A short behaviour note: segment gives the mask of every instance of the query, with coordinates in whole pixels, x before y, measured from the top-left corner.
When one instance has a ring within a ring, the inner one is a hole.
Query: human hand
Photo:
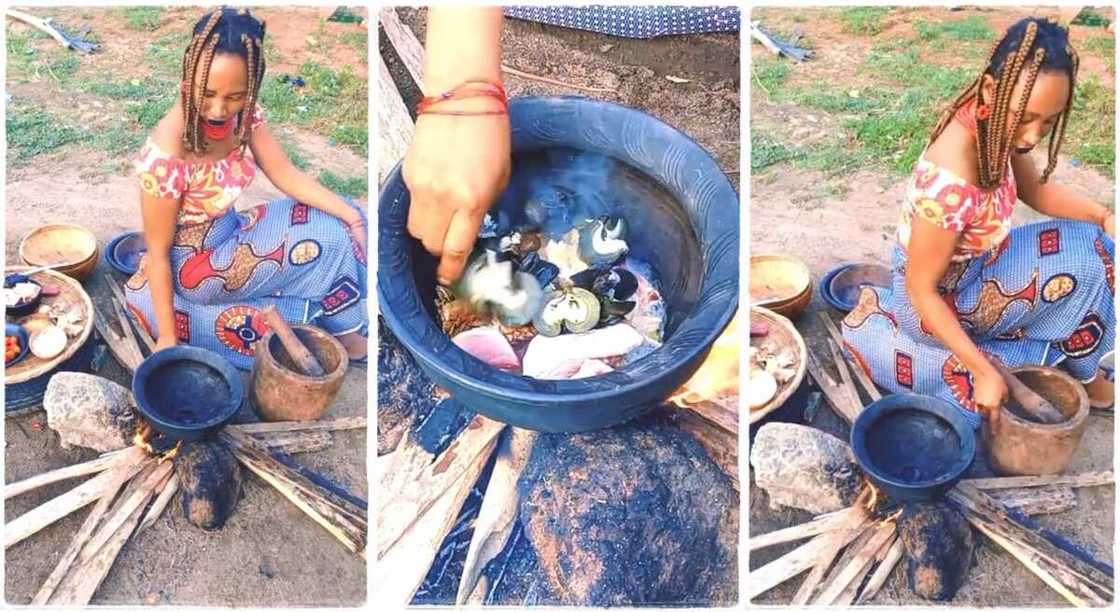
[[[355,248],[356,254],[362,263],[367,262],[367,251],[368,239],[367,230],[363,220],[359,218],[356,222],[347,224],[347,230],[351,240]]]
[[[1109,212],[1105,217],[1101,224],[1102,228],[1105,232],[1108,235],[1115,240],[1115,233],[1114,229],[1115,219],[1115,213]]]
[[[503,114],[463,116],[432,114],[422,114],[417,119],[413,140],[404,158],[402,175],[411,197],[407,227],[410,234],[422,242],[426,250],[440,258],[437,277],[442,284],[450,284],[459,278],[474,245],[483,218],[508,182],[510,173],[510,129],[508,116]],[[451,108],[453,104],[461,108],[489,109],[496,103],[491,100],[470,99],[446,102],[440,108]]]
[[[153,352],[158,352],[164,349],[176,346],[177,344],[177,338],[172,334],[162,334],[156,341]]]
[[[1006,403],[1009,393],[1006,383],[998,371],[994,367],[986,371],[973,376],[973,399],[979,412],[988,418],[990,426],[993,430],[998,427],[1000,420],[1001,408]]]

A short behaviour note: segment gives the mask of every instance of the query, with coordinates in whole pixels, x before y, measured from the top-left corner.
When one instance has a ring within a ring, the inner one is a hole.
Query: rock
[[[203,529],[210,530],[220,529],[233,511],[241,495],[241,471],[236,459],[224,445],[218,442],[199,441],[184,444],[175,458],[175,471],[179,478],[183,516],[193,524]]]
[[[520,519],[550,588],[562,605],[595,606],[630,606],[667,604],[730,605],[737,600],[738,498],[728,479],[692,437],[658,419],[649,417],[622,426],[588,433],[540,435],[519,481]]]
[[[898,529],[907,557],[907,578],[911,590],[920,597],[931,600],[944,601],[952,599],[964,582],[972,565],[974,542],[972,531],[965,517],[960,513],[943,502],[908,504],[898,520]]]
[[[772,509],[787,506],[802,509],[817,514],[838,510],[852,505],[862,485],[861,474],[851,449],[844,441],[815,428],[789,423],[767,423],[759,429],[751,448],[750,461],[755,483],[767,492]]]
[[[119,449],[131,444],[138,424],[138,412],[130,391],[117,383],[94,375],[75,372],[58,372],[52,376],[47,386],[43,401],[49,427],[59,434],[62,448],[69,449],[75,445],[93,449],[102,452]]]

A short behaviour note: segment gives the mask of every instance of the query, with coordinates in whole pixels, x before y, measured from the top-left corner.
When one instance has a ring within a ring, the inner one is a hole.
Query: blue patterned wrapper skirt
[[[279,199],[239,212],[233,210],[202,224],[179,226],[172,244],[171,261],[174,288],[175,332],[178,342],[214,351],[242,369],[251,368],[257,342],[268,329],[259,313],[265,306],[274,305],[289,323],[311,323],[336,336],[352,332],[368,335],[366,260],[360,256],[344,223],[335,217],[292,199]],[[156,338],[160,335],[149,286],[146,254],[136,274],[125,285],[129,309]]]
[[[593,5],[589,6],[517,6],[504,8],[504,14],[508,17],[562,27],[595,32],[621,37],[646,39],[661,36],[721,32],[737,32],[740,28],[740,12],[737,6],[613,6]]]
[[[939,285],[940,294],[981,350],[1010,368],[1028,364],[1058,366],[1085,383],[1096,376],[1098,363],[1115,345],[1114,262],[1114,241],[1096,225],[1066,220],[1052,220],[1013,228],[1008,237],[994,252],[952,264]],[[879,386],[893,392],[913,392],[940,397],[957,406],[976,428],[982,422],[972,397],[973,387],[971,372],[924,327],[905,289],[906,249],[896,244],[893,254],[892,288],[862,288],[857,305],[842,322],[846,351]]]

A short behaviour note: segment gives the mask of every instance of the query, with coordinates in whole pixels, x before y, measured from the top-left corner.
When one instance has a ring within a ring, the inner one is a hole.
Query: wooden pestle
[[[317,377],[325,376],[326,372],[312,352],[300,340],[275,307],[271,305],[263,309],[261,313],[266,322],[280,340],[286,350],[300,369],[302,374]],[[266,346],[263,350],[269,350]]]
[[[1040,420],[1044,423],[1053,424],[1064,422],[1067,418],[1047,400],[1023,383],[1009,370],[1002,364],[993,360],[992,362],[1003,378],[1013,399],[1027,412]]]

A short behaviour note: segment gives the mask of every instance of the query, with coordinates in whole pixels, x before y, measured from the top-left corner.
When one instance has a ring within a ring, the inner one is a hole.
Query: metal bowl
[[[114,237],[106,247],[104,256],[107,263],[119,272],[129,275],[135,274],[139,268],[140,260],[146,252],[146,243],[142,232],[134,231],[124,233]]]
[[[10,366],[19,362],[27,356],[29,352],[29,334],[21,325],[13,323],[6,323],[6,336],[16,336],[19,340],[21,346],[21,350],[19,354],[11,360],[6,360],[6,366]]]
[[[156,430],[174,439],[197,440],[214,434],[237,415],[244,398],[244,389],[238,372],[230,362],[215,353],[196,347],[180,345],[156,352],[144,360],[137,369],[132,384],[132,391],[142,414]]]
[[[606,102],[575,97],[517,98],[510,103],[513,167],[510,184],[495,207],[515,221],[524,217],[527,194],[559,173],[597,170],[597,166],[578,166],[579,153],[592,154],[611,175],[601,182],[578,181],[587,197],[628,220],[631,255],[651,264],[661,279],[667,314],[665,341],[657,350],[611,373],[580,380],[538,380],[498,370],[456,348],[434,319],[435,261],[406,231],[410,199],[398,165],[387,179],[379,197],[379,244],[378,295],[381,312],[390,329],[431,379],[472,410],[518,427],[555,432],[574,432],[606,427],[632,419],[650,410],[692,376],[737,310],[739,267],[739,197],[714,159],[686,135],[641,111]]]
[[[90,274],[96,266],[98,258],[98,247],[96,237],[90,230],[75,224],[50,224],[34,229],[24,237],[19,246],[19,255],[26,264],[33,267],[52,266],[57,271],[78,280],[82,280]]]
[[[851,429],[851,445],[857,460],[871,481],[895,501],[924,501],[936,498],[956,484],[973,461],[977,449],[974,430],[956,407],[942,399],[911,393],[901,393],[888,396],[873,403],[860,413]]]

